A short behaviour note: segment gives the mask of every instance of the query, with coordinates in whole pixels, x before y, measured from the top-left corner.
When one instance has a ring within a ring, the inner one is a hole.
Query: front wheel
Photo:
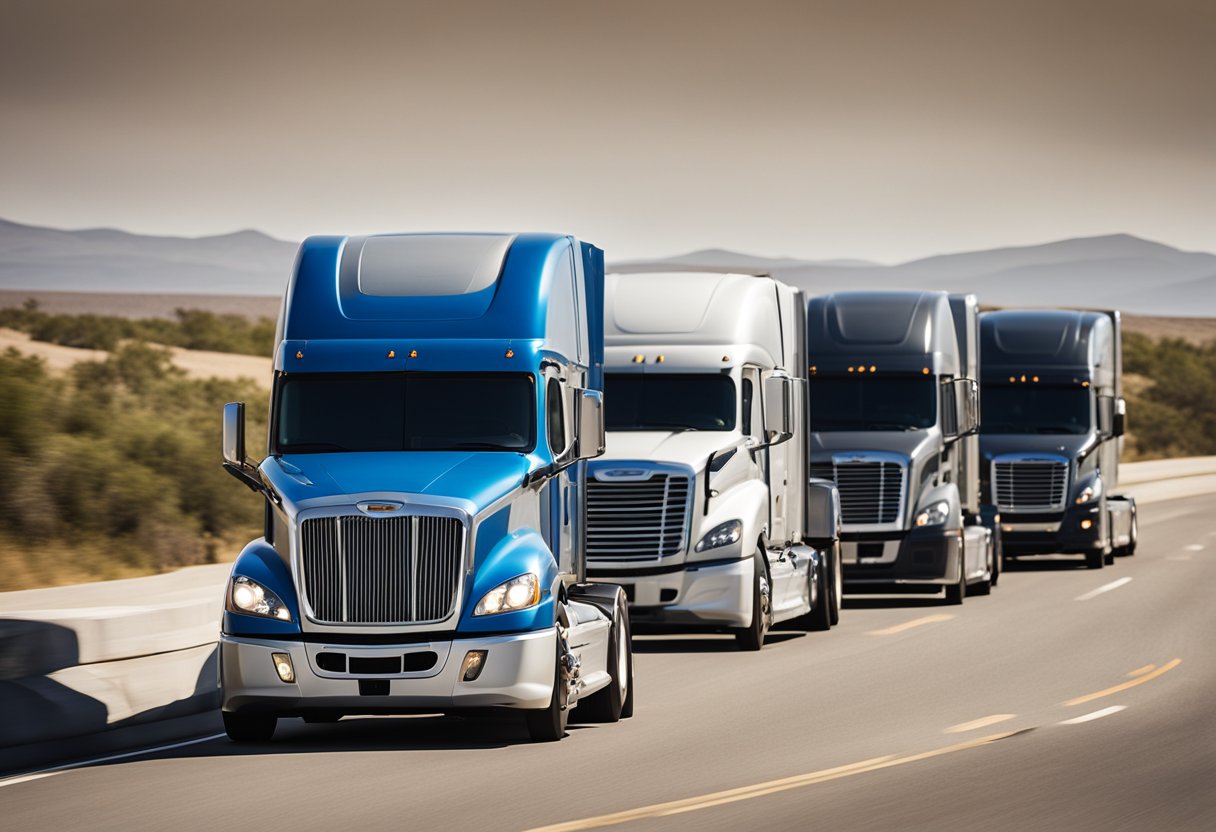
[[[260,714],[247,714],[223,712],[222,719],[226,734],[234,742],[265,742],[271,740],[277,725],[277,719],[274,715]]]
[[[959,577],[956,583],[945,588],[945,603],[949,605],[962,605],[967,593],[965,562],[964,554],[960,544],[959,557]]]
[[[564,738],[569,712],[567,704],[568,696],[567,686],[562,670],[563,657],[560,636],[556,655],[553,687],[550,702],[545,708],[526,711],[526,721],[530,738],[535,742],[554,742]]]
[[[771,591],[762,559],[758,554],[754,559],[754,573],[752,607],[752,619],[750,625],[742,630],[736,632],[736,642],[740,649],[746,651],[759,651],[763,646],[770,622],[771,612]]]
[[[1102,569],[1105,564],[1106,556],[1102,550],[1086,553],[1086,567],[1090,569]]]

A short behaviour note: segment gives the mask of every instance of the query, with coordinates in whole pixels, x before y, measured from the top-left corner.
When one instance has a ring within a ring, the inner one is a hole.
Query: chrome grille
[[[343,516],[307,519],[302,523],[300,540],[305,592],[314,620],[326,623],[389,624],[435,622],[448,617],[453,610],[459,584],[465,526],[455,518],[426,516],[378,518]]]
[[[810,471],[811,477],[832,480],[836,485],[840,495],[842,520],[844,525],[867,525],[898,522],[904,499],[904,467],[896,462],[876,461],[846,461],[848,462],[812,463]]]
[[[994,461],[993,466],[993,480],[996,503],[1001,511],[1022,512],[1058,511],[1064,508],[1068,482],[1069,464],[1062,460],[1016,460],[1012,461]]]
[[[690,482],[687,476],[659,473],[643,481],[609,482],[589,479],[587,497],[587,551],[589,560],[613,560],[634,561],[655,560],[682,552],[685,548],[690,504]]]

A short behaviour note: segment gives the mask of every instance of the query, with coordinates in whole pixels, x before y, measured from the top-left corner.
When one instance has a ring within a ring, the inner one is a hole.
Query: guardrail
[[[15,768],[23,747],[69,738],[78,738],[219,708],[216,636],[219,630],[222,592],[229,567],[228,563],[188,568],[164,575],[0,594],[0,768]],[[1216,460],[1216,456],[1123,464],[1120,474],[1125,491],[1146,503],[1216,491]]]

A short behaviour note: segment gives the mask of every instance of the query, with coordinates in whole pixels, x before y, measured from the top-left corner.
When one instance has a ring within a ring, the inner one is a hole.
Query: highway
[[[273,743],[242,747],[216,737],[157,752],[0,781],[0,819],[11,830],[380,829],[863,830],[1216,829],[1216,578],[1216,496],[1208,495],[1145,504],[1140,511],[1140,551],[1093,572],[1059,559],[1024,564],[1004,574],[990,597],[970,597],[961,608],[914,596],[848,600],[839,627],[828,633],[777,632],[761,654],[738,653],[729,637],[636,638],[637,716],[617,725],[573,726],[560,744],[532,745],[523,730],[481,721],[438,718],[349,718],[331,726],[284,720]]]

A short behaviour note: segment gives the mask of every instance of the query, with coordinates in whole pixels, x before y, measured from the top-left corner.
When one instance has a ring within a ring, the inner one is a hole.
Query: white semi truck
[[[588,465],[587,577],[624,585],[634,626],[651,631],[733,631],[742,649],[759,650],[771,625],[796,618],[812,630],[826,630],[837,620],[840,603],[839,505],[834,485],[819,482],[806,489],[807,438],[805,300],[802,293],[767,276],[688,272],[607,275],[605,298],[606,455]]]

